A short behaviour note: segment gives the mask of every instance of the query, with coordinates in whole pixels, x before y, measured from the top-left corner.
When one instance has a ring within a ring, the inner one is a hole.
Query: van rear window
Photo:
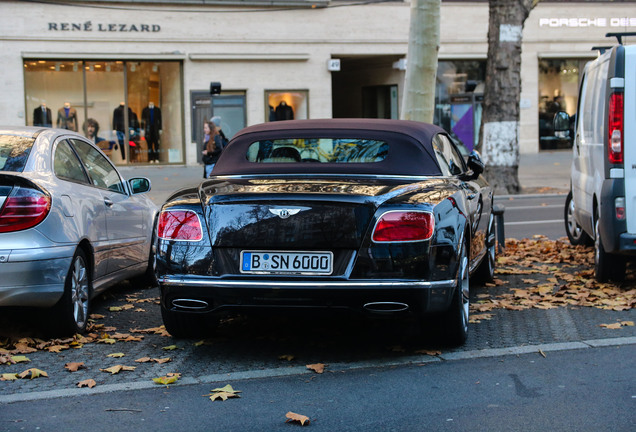
[[[247,152],[247,160],[256,163],[374,163],[385,159],[389,150],[389,145],[385,141],[369,139],[323,138],[299,138],[295,139],[280,139],[257,141],[250,145]]]

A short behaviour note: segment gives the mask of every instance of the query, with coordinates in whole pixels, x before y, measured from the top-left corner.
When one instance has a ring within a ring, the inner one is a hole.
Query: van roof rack
[[[636,32],[609,32],[611,33],[606,33],[605,37],[616,37],[619,44],[623,45],[622,39],[623,37],[632,36],[636,36]]]
[[[594,51],[598,50],[600,55],[604,54],[606,51],[612,48],[612,46],[594,46],[590,49],[593,51]]]

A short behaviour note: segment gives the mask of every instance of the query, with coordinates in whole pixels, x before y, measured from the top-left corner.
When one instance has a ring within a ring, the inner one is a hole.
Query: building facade
[[[245,125],[288,119],[344,117],[399,118],[407,56],[410,4],[402,1],[354,4],[335,1],[310,2],[302,0],[272,1],[100,1],[89,2],[71,1],[46,3],[11,1],[0,2],[0,39],[1,43],[0,124],[13,125],[43,124],[74,129],[89,135],[88,125],[97,123],[99,143],[116,164],[143,164],[158,159],[159,163],[195,165],[201,161],[202,121],[219,115],[224,133],[230,137]],[[567,140],[554,139],[550,120],[555,110],[576,111],[579,77],[584,63],[599,54],[591,48],[616,43],[604,35],[609,32],[636,31],[636,9],[633,1],[542,2],[536,6],[526,21],[523,32],[520,152],[527,153],[568,146]],[[436,121],[471,148],[478,134],[487,48],[488,2],[442,1]]]

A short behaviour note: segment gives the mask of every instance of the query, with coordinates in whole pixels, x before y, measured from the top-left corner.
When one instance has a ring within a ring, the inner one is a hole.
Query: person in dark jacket
[[[218,132],[218,131],[213,122],[205,121],[204,124],[204,147],[202,160],[204,164],[204,178],[208,178],[222,151],[222,139]]]

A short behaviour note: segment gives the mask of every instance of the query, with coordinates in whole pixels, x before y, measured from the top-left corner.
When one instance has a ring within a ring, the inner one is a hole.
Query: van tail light
[[[609,162],[615,164],[623,163],[623,152],[624,118],[623,111],[624,113],[624,97],[623,93],[612,93],[610,96],[609,105],[608,134],[609,132],[608,143],[608,154]]]
[[[50,211],[51,205],[51,197],[42,191],[26,187],[16,186],[7,197],[0,211],[0,233],[12,232],[19,231],[31,228],[37,225],[46,218]]]
[[[372,239],[375,242],[409,242],[426,240],[432,237],[434,229],[434,218],[433,213],[417,211],[390,211],[383,214],[377,222],[373,232]]]
[[[202,240],[203,235],[201,222],[198,216],[194,211],[188,210],[168,210],[162,212],[159,216],[157,227],[158,232],[157,234],[158,238],[168,240],[193,241],[198,241]]]
[[[625,210],[625,198],[623,197],[617,197],[615,200],[615,211],[616,219],[619,220],[625,220],[626,215]]]

